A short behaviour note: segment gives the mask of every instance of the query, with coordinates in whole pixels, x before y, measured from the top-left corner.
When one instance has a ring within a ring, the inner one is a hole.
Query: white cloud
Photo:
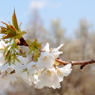
[[[35,9],[40,9],[44,8],[47,2],[46,1],[46,0],[42,1],[32,1],[30,5],[30,8]]]

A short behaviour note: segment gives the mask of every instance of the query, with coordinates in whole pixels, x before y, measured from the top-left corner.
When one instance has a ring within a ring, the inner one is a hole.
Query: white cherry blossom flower
[[[71,66],[71,64],[67,64],[67,65],[63,67],[57,68],[57,72],[59,80],[59,82],[63,81],[64,77],[64,76],[68,76],[71,72],[72,71]]]
[[[38,81],[38,76],[35,74],[30,75],[28,72],[29,71],[22,71],[24,72],[21,71],[19,72],[15,75],[20,77],[27,83],[28,83],[31,87],[32,83],[37,83]],[[32,72],[31,71],[31,73],[32,73]]]
[[[49,68],[53,66],[55,61],[55,60],[54,56],[50,53],[46,52],[41,52],[41,54],[39,58],[38,59],[38,63],[39,69],[40,67],[44,69],[45,68]]]
[[[63,53],[64,52],[60,52],[59,49],[64,45],[62,44],[56,48],[52,49],[51,52],[54,56],[55,58],[55,59],[59,57],[59,55]]]
[[[54,54],[52,55],[56,58],[55,59],[59,57],[59,55],[63,53],[64,52],[60,52],[59,49],[64,45],[62,44],[56,48],[55,48],[51,50],[49,48],[49,43],[47,43],[43,49],[43,50],[52,54]]]
[[[38,80],[39,78],[39,80],[35,87],[40,89],[44,87],[44,86],[51,87],[55,89],[56,88],[60,88],[61,86],[60,87],[60,82],[63,81],[64,77],[65,76],[69,75],[72,69],[71,68],[71,64],[67,64],[67,65],[61,68],[56,68],[58,69],[54,68],[51,68],[47,69],[43,72],[42,73],[39,77]]]
[[[39,80],[35,87],[40,89],[44,87],[44,86],[56,88],[60,88],[60,84],[59,81],[56,70],[54,69],[56,68],[51,68],[46,70],[39,76],[38,80],[39,78]]]
[[[18,80],[16,78],[14,75],[15,74],[6,74],[6,72],[2,72],[2,74],[0,76],[0,82],[4,84],[7,83],[11,83],[9,82],[13,83]],[[5,74],[4,75],[4,73],[5,73]]]
[[[3,84],[8,82],[11,83],[9,82],[13,83],[14,81],[18,81],[17,80],[14,73],[11,73],[14,69],[9,66],[8,64],[3,64],[5,65],[0,66],[0,82],[4,83]]]
[[[72,71],[71,67],[72,65],[70,63],[68,64],[65,66],[64,66],[62,71],[64,75],[64,76],[68,76],[71,72]]]
[[[31,63],[27,64],[27,68],[26,66],[28,72],[30,76],[37,73],[39,69],[37,65],[39,63],[37,62],[32,62],[34,61],[30,62]]]
[[[15,69],[16,72],[19,72],[21,69],[21,72],[24,68],[25,70],[29,61],[26,57],[19,56],[18,58],[20,62],[16,61],[15,64],[11,64],[11,66],[10,67],[14,69]]]
[[[48,44],[47,42],[43,49],[43,51],[50,52],[49,46],[49,42]]]

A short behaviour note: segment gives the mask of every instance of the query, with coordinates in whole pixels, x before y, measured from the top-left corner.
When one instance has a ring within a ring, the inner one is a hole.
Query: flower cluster
[[[31,86],[32,84],[36,86],[35,87],[40,89],[41,88],[46,87],[44,86],[48,87],[51,87],[55,89],[56,88],[60,88],[60,82],[62,82],[64,78],[64,76],[68,76],[70,73],[72,69],[71,68],[71,64],[68,64],[64,66],[59,66],[57,61],[56,63],[56,58],[58,58],[60,54],[62,54],[63,53],[58,50],[64,45],[62,44],[58,47],[53,49],[49,49],[49,43],[46,44],[44,48],[40,50],[40,55],[36,58],[38,58],[37,61],[33,60],[34,55],[32,54],[30,54],[26,52],[29,52],[29,48],[24,46],[20,46],[21,50],[19,50],[26,53],[26,54],[26,56],[20,56],[22,55],[17,56],[17,59],[19,59],[13,62],[15,63],[11,64],[10,62],[12,61],[7,62],[9,61],[5,60],[7,56],[7,54],[6,56],[4,52],[5,48],[9,45],[7,43],[6,45],[4,41],[0,41],[0,83],[8,83],[17,81],[17,77],[20,77],[27,83]],[[33,53],[35,51],[31,52]]]
[[[17,20],[15,11],[14,9],[14,13],[12,17],[12,24],[8,24],[4,22],[1,22],[7,27],[0,26],[1,30],[0,29],[0,34],[4,34],[3,35],[0,42],[0,83],[8,83],[17,81],[17,77],[20,77],[27,83],[31,86],[32,84],[35,85],[36,88],[42,88],[46,86],[47,87],[51,87],[55,89],[56,88],[60,88],[60,82],[62,82],[64,77],[69,75],[72,69],[71,68],[71,64],[68,64],[64,66],[60,66],[60,65],[56,60],[62,52],[59,51],[59,49],[64,45],[62,44],[58,47],[53,49],[49,49],[49,43],[46,44],[44,48],[42,48],[42,43],[38,43],[38,41],[36,38],[34,41],[26,40],[23,37],[23,36],[26,32],[21,30]]]

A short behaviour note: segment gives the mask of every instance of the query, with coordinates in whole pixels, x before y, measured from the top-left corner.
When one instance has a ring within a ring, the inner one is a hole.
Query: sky
[[[74,31],[78,28],[80,20],[86,18],[89,23],[93,24],[93,30],[95,26],[95,0],[0,0],[0,21],[9,22],[7,21],[11,22],[11,17],[13,13],[14,9],[15,8],[17,16],[19,22],[22,22],[22,30],[25,30],[28,22],[29,21],[29,17],[31,10],[35,9],[36,8],[38,9],[40,17],[42,18],[44,25],[47,28],[45,29],[50,29],[50,24],[52,19],[59,19],[61,20],[61,24],[64,29],[66,29],[67,36],[68,35],[72,35]]]

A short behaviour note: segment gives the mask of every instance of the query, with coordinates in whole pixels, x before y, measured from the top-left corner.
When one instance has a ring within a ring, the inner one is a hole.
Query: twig
[[[66,62],[68,61],[63,61],[60,59],[56,59],[56,61],[63,65],[68,65],[66,64],[71,63],[73,65],[81,65],[80,68],[81,69],[83,69],[83,67],[89,64],[94,64],[95,63],[95,59],[83,61],[74,61]]]

